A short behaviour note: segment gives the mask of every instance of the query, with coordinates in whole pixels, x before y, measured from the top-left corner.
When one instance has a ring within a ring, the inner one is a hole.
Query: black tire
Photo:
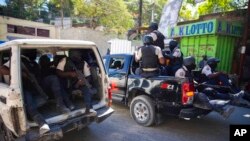
[[[136,97],[135,97],[132,101],[130,105],[130,114],[133,119],[140,125],[145,126],[151,126],[155,121],[155,107],[151,98],[145,95],[140,95]]]
[[[12,133],[4,124],[0,118],[0,141],[14,141],[14,137]]]

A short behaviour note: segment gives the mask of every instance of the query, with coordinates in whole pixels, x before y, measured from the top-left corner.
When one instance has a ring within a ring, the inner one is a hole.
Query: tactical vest
[[[190,73],[187,69],[186,71],[182,66],[182,68],[185,72],[185,77],[190,78],[192,78],[193,77],[191,73],[191,71]]]
[[[142,56],[142,62],[141,67],[144,68],[158,68],[158,57],[155,53],[155,49],[156,50],[154,46],[150,45],[148,46],[144,46],[141,48]]]
[[[155,33],[157,37],[156,41],[153,42],[153,45],[158,46],[162,49],[164,49],[164,42],[165,36],[157,30],[153,31],[153,33]]]

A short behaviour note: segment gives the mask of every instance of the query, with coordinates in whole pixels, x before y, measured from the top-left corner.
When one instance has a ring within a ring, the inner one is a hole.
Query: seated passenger
[[[113,67],[118,70],[121,69],[121,65],[122,67],[121,61],[116,61],[115,60],[114,65]]]
[[[65,80],[69,79],[71,83],[71,88],[74,89],[80,89],[82,92],[84,96],[84,102],[86,106],[86,111],[85,113],[87,114],[91,112],[95,112],[92,109],[92,99],[91,101],[92,96],[95,92],[95,90],[91,88],[92,87],[87,84],[89,84],[88,82],[91,82],[91,75],[89,67],[86,61],[83,61],[82,58],[81,50],[75,49],[73,49],[69,51],[69,57],[64,57],[66,58],[61,59],[56,68],[57,68],[57,72],[58,76],[59,76]],[[81,80],[76,72],[76,71],[80,71],[86,79],[88,81],[86,82],[84,82],[82,78]]]
[[[52,66],[52,62],[51,64],[50,59],[47,55],[42,55],[39,60],[39,64],[41,68],[41,72],[43,88],[48,92],[52,92],[56,101],[57,106],[56,104],[57,109],[61,111],[63,113],[67,113],[71,111],[69,110],[74,110],[75,107],[69,99],[68,95],[60,82],[58,77],[56,74],[56,68]]]
[[[222,115],[225,119],[229,117],[230,115],[234,110],[235,109],[231,107],[227,108],[224,108],[225,104],[227,104],[230,101],[223,101],[224,104],[220,105],[217,104],[210,100],[206,94],[200,93],[196,93],[194,99],[194,105],[195,107],[207,110],[213,110],[217,112]],[[184,58],[183,62],[183,66],[175,72],[175,77],[182,78],[186,78],[186,77],[191,79],[192,80],[193,80],[192,71],[193,70],[196,68],[195,59],[194,57],[191,56]]]

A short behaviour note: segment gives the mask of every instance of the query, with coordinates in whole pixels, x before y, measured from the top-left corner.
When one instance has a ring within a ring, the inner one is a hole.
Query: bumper
[[[101,109],[96,110],[98,111],[97,112],[96,122],[99,123],[103,121],[107,118],[113,114],[114,110],[110,107],[105,107]]]
[[[50,126],[51,130],[48,133],[41,136],[39,134],[39,130],[37,129],[31,130],[26,136],[26,140],[29,141],[44,141],[57,140],[62,138],[64,133],[74,130],[79,130],[87,126],[93,122],[95,122],[99,123],[103,121],[113,113],[115,111],[111,108],[109,107],[105,107],[97,110],[97,114],[91,115],[84,115],[70,119],[59,124],[51,125]]]

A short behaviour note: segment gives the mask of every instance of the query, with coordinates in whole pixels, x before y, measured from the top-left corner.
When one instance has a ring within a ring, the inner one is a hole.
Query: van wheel
[[[5,126],[1,119],[0,120],[0,141],[14,141],[14,139],[13,135],[9,129]]]
[[[135,121],[140,125],[145,126],[150,126],[154,123],[155,119],[155,107],[150,97],[149,97],[145,95],[141,95],[136,97],[132,100],[130,107],[130,114]]]

